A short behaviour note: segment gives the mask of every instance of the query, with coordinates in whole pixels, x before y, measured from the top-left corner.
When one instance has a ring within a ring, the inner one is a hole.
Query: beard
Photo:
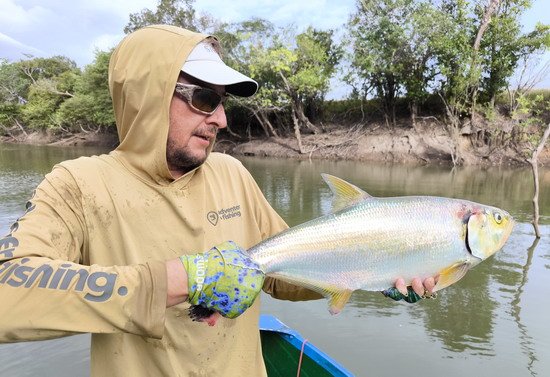
[[[168,165],[171,170],[178,170],[182,175],[198,167],[204,163],[209,153],[208,150],[204,156],[195,156],[190,153],[186,148],[178,148],[173,142],[169,141],[167,143],[167,149],[166,156]]]

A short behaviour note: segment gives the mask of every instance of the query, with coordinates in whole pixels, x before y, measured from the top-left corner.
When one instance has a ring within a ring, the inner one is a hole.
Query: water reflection
[[[104,152],[106,148],[88,147],[73,147],[37,146],[0,143],[0,170],[4,171],[29,172],[33,173],[38,172],[44,174],[51,170],[52,166],[58,162],[82,156],[87,156]]]
[[[527,256],[525,264],[522,268],[521,278],[517,287],[517,289],[514,293],[514,297],[511,303],[512,309],[512,315],[518,327],[520,334],[520,342],[522,350],[528,359],[527,369],[530,371],[531,375],[536,375],[535,371],[533,367],[535,363],[538,359],[536,353],[535,346],[533,343],[533,339],[529,334],[529,328],[522,322],[521,315],[521,298],[528,280],[528,273],[533,261],[534,253],[541,239],[535,238],[534,243],[527,249]]]
[[[443,349],[461,354],[464,350],[470,350],[472,355],[495,355],[495,351],[492,347],[491,342],[493,327],[493,313],[498,304],[488,293],[488,275],[480,274],[481,278],[473,276],[471,272],[456,286],[452,286],[439,293],[436,299],[427,300],[420,304],[413,305],[404,303],[396,304],[381,295],[369,292],[355,292],[348,306],[358,309],[360,316],[369,318],[398,316],[405,309],[414,320],[413,325],[422,324],[429,336],[441,341]]]
[[[479,270],[491,268],[484,263],[477,267],[475,272],[468,273],[459,284],[453,286],[440,293],[437,298],[420,307],[423,312],[423,319],[427,332],[443,342],[445,349],[456,352],[461,352],[467,349],[474,350],[473,354],[495,355],[491,344],[494,325],[493,321],[494,311],[498,304],[489,294],[489,276]]]
[[[475,360],[481,358],[492,368],[494,376],[538,375],[548,367],[548,359],[543,359],[540,355],[550,355],[550,347],[546,341],[549,331],[545,329],[533,337],[533,329],[545,325],[539,310],[549,311],[550,303],[543,292],[533,304],[533,299],[525,300],[525,287],[539,290],[540,284],[528,284],[533,263],[546,270],[550,267],[548,263],[550,224],[550,170],[542,169],[540,194],[541,221],[546,235],[538,249],[546,251],[534,262],[531,244],[534,236],[530,222],[532,215],[532,179],[530,170],[522,168],[487,168],[465,167],[461,168],[378,165],[343,162],[302,161],[298,162],[250,159],[243,159],[243,163],[250,169],[269,200],[291,226],[330,212],[331,194],[319,175],[324,171],[350,181],[375,196],[432,195],[462,198],[500,207],[510,212],[519,223],[504,249],[494,257],[475,267],[458,283],[441,291],[436,300],[427,300],[418,305],[396,304],[378,294],[370,292],[355,292],[345,310],[352,312],[352,318],[345,319],[359,328],[366,327],[364,321],[389,324],[384,326],[384,336],[395,340],[403,338],[403,331],[411,331],[416,336],[409,340],[412,348],[426,348],[428,343],[439,345],[441,351],[435,351],[445,364],[438,373],[436,367],[418,369],[418,374],[435,375],[442,373],[449,375],[448,364],[454,359],[460,364],[461,372],[454,375],[478,374],[477,362],[466,362],[465,358]],[[325,315],[319,315],[319,327],[333,321]],[[269,310],[277,314],[277,305],[269,300]],[[384,355],[368,357],[372,364],[378,357],[385,359]],[[315,314],[309,313],[305,321],[311,322]],[[424,335],[416,333],[419,325],[424,329]],[[356,352],[355,357],[364,358],[364,353]],[[386,339],[376,338],[376,342],[386,343]],[[388,371],[387,365],[375,371]],[[395,376],[400,368],[392,368]],[[344,358],[353,365],[356,361]],[[401,361],[407,363],[408,355]]]
[[[285,218],[305,220],[327,212],[330,208],[330,192],[320,177],[321,173],[333,174],[354,184],[374,196],[431,195],[467,199],[502,208],[513,214],[516,219],[522,222],[530,220],[532,215],[531,203],[533,190],[531,171],[526,168],[513,168],[493,167],[489,168],[467,167],[456,168],[437,166],[417,166],[353,163],[345,161],[330,162],[326,161],[283,161],[275,159],[266,160],[250,158],[242,158],[243,164],[255,172],[254,176],[258,180],[268,199],[281,213]],[[540,169],[540,184],[541,190],[539,200],[541,216],[541,223],[550,223],[550,169]]]
[[[24,205],[31,195],[33,190],[42,180],[45,174],[49,172],[56,163],[69,159],[103,153],[105,148],[85,147],[72,148],[49,146],[38,146],[11,144],[0,143],[0,234],[4,234],[4,231],[8,229],[8,221],[13,221],[24,212]]]

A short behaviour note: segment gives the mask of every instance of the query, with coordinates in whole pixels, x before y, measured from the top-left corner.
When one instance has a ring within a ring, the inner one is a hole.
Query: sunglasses
[[[185,84],[177,82],[175,88],[175,92],[181,99],[186,100],[193,109],[205,115],[212,115],[222,103],[224,103],[227,97],[226,95],[221,95],[212,89],[190,84]]]

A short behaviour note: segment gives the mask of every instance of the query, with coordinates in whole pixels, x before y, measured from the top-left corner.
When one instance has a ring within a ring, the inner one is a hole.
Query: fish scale
[[[440,277],[434,290],[439,290],[459,280],[469,269],[496,252],[502,247],[512,231],[514,221],[508,213],[498,208],[460,199],[424,196],[416,196],[385,198],[375,198],[353,185],[336,177],[324,174],[323,177],[336,196],[334,212],[286,230],[260,243],[248,250],[250,256],[266,274],[316,291],[328,297],[330,311],[336,313],[340,311],[354,290],[380,291],[392,287],[399,276],[410,285],[413,278]]]
[[[445,207],[457,205],[450,199],[445,203],[435,198],[408,197],[410,198],[372,199],[338,213],[319,218],[303,224],[260,244],[249,250],[250,254],[266,274],[281,272],[286,276],[291,276],[290,270],[297,276],[321,276],[328,281],[334,273],[339,274],[342,280],[337,282],[347,289],[380,290],[390,287],[393,283],[391,279],[396,276],[394,270],[400,270],[408,266],[419,272],[417,265],[422,265],[423,278],[439,272],[427,260],[435,261],[435,253],[441,254],[437,260],[440,264],[460,258],[467,260],[470,256],[463,241],[451,232],[445,232],[451,224],[455,234],[461,234],[463,226],[460,219],[451,223],[448,211],[419,211],[420,204],[430,205],[438,201]],[[367,272],[357,279],[355,272],[358,269]]]

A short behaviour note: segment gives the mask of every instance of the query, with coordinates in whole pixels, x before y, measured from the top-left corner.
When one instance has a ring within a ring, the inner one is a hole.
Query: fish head
[[[467,248],[473,256],[479,259],[478,262],[486,259],[494,254],[503,247],[512,232],[515,222],[511,215],[505,211],[494,207],[483,206],[478,208],[473,209],[467,220],[467,229],[466,238]]]

